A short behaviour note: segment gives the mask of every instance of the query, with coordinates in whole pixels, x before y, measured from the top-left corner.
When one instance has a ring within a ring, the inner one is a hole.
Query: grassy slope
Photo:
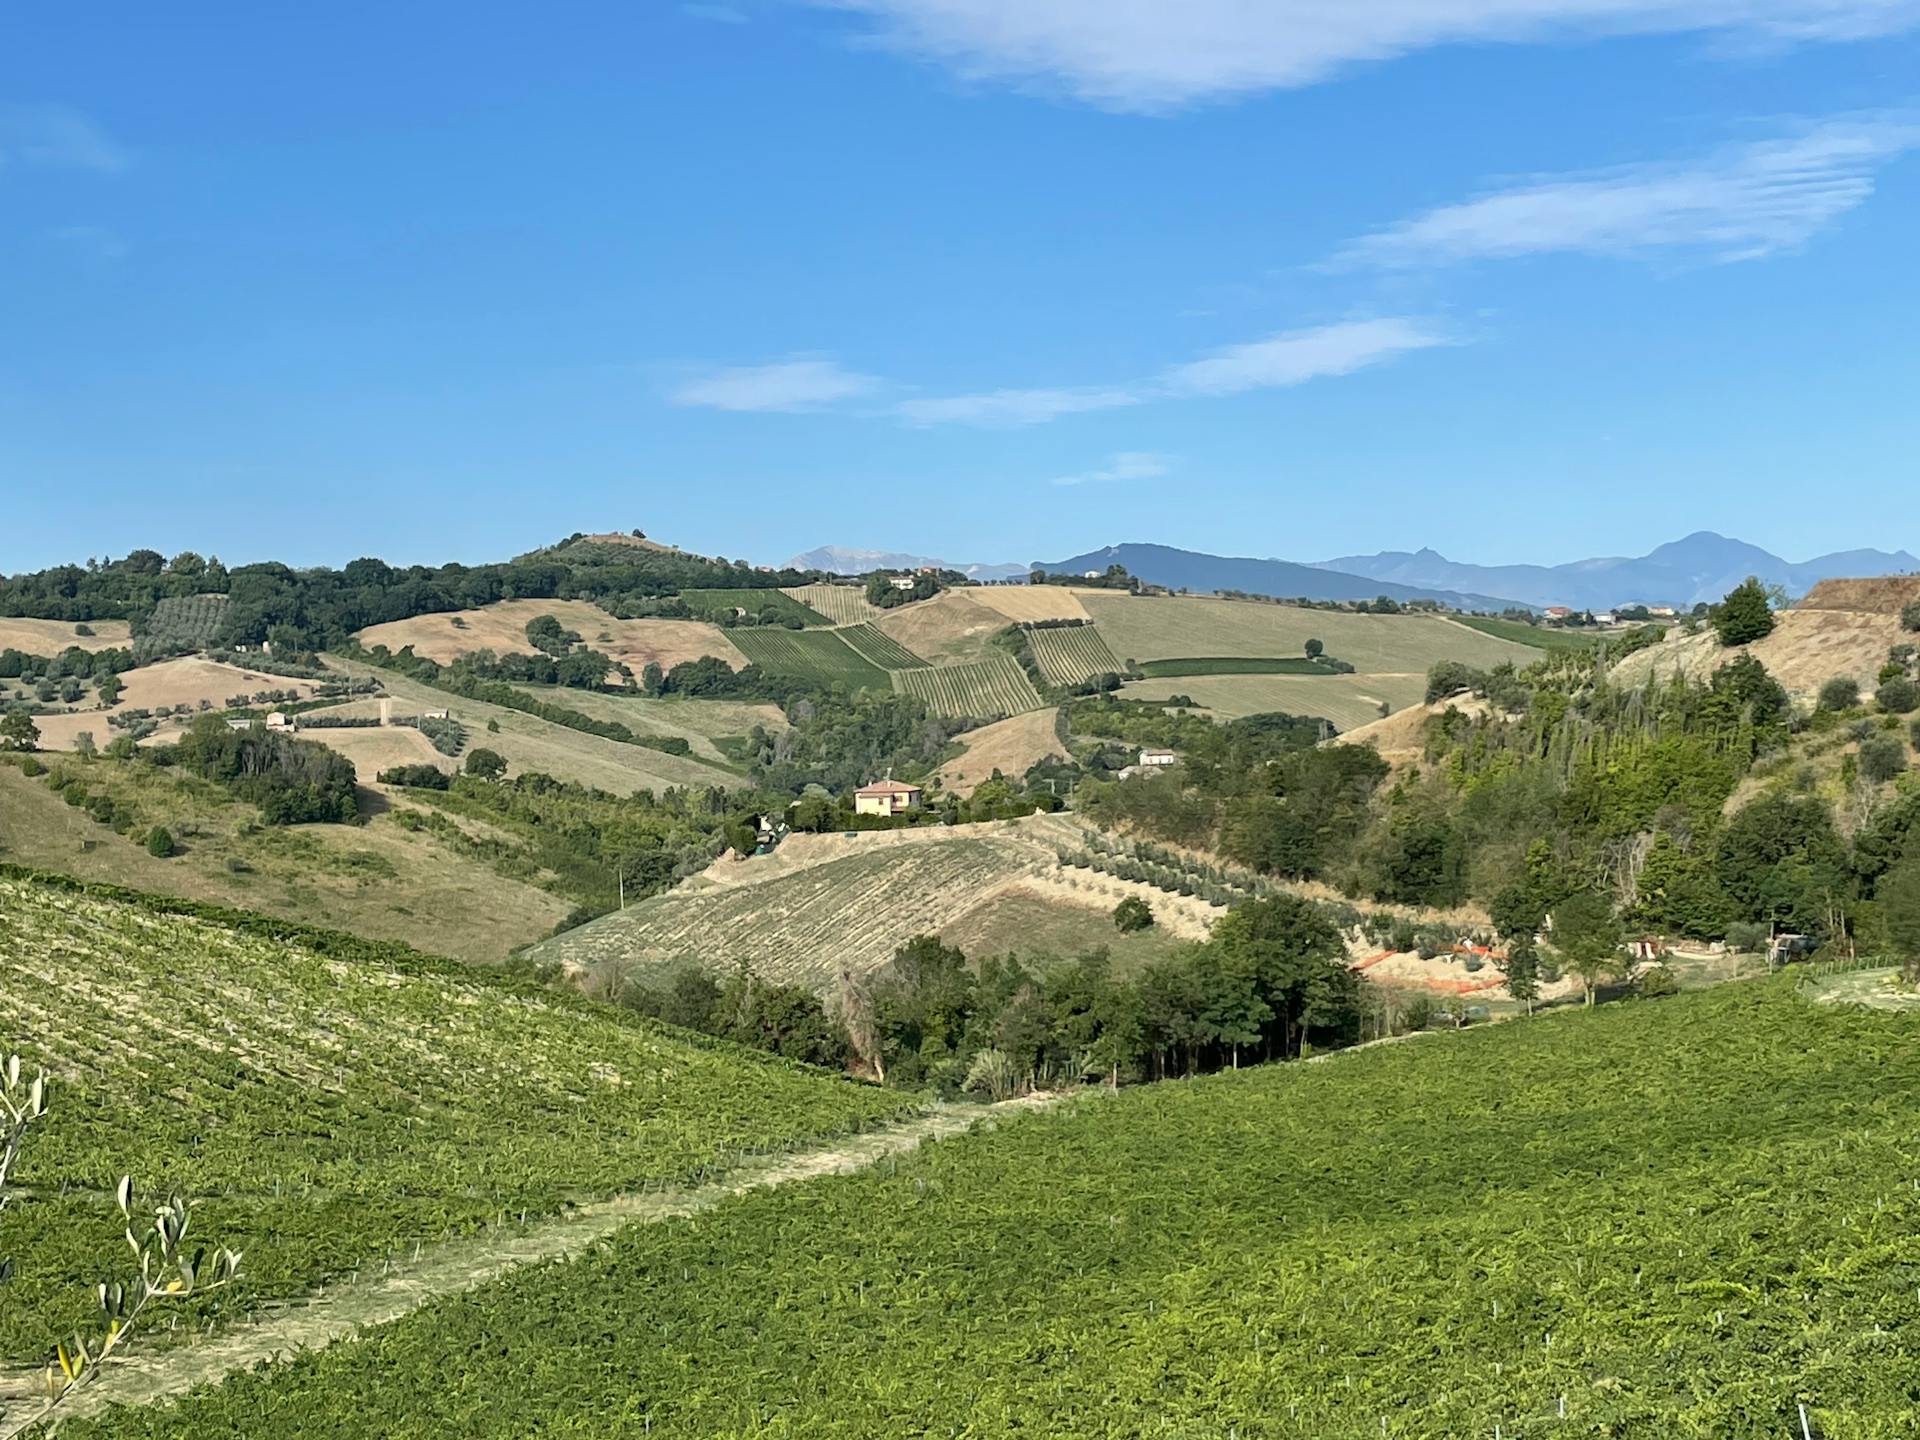
[[[1139,667],[1142,674],[1151,679],[1170,677],[1227,674],[1283,674],[1327,677],[1338,673],[1303,657],[1188,657],[1190,658],[1144,661]]]
[[[1080,596],[1112,651],[1123,659],[1143,661],[1194,656],[1299,657],[1308,638],[1321,639],[1328,654],[1354,665],[1362,673],[1424,673],[1435,661],[1451,658],[1487,668],[1506,659],[1522,665],[1538,657],[1527,647],[1477,633],[1442,618],[1417,615],[1375,616],[1262,603],[1194,597],[1150,598],[1090,593]]]
[[[1494,617],[1461,615],[1454,618],[1458,623],[1489,636],[1544,650],[1577,650],[1597,648],[1604,636],[1596,632],[1559,629],[1533,625]]]
[[[1040,897],[1016,891],[999,897],[942,929],[941,938],[977,960],[992,956],[1014,955],[1030,968],[1045,971],[1051,961],[1070,960],[1097,948],[1109,951],[1116,976],[1134,973],[1188,943],[1159,926],[1124,936],[1114,928],[1108,912],[1049,902]]]
[[[789,727],[778,705],[739,702],[641,696],[528,684],[514,687],[534,698],[575,710],[594,718],[624,724],[637,735],[687,738],[696,757],[718,765],[730,764],[713,742],[722,739],[746,736],[757,724],[774,733]]]
[[[98,898],[0,873],[0,1005],[32,1022],[12,1040],[52,1073],[52,1118],[34,1130],[18,1177],[29,1193],[7,1214],[9,1247],[22,1259],[0,1322],[0,1354],[33,1358],[87,1300],[86,1286],[111,1256],[118,1229],[100,1190],[128,1169],[149,1189],[193,1195],[202,1232],[247,1251],[249,1296],[285,1297],[415,1241],[686,1176],[740,1154],[859,1127],[901,1109],[906,1098],[693,1039],[621,1012],[393,947],[340,936],[285,943],[277,921],[225,923],[183,918],[137,898]]]
[[[1215,675],[1169,678],[1128,683],[1120,692],[1126,699],[1163,700],[1175,695],[1186,696],[1219,719],[1231,719],[1250,714],[1276,712],[1325,717],[1343,732],[1378,720],[1380,701],[1395,710],[1419,703],[1425,692],[1424,674],[1378,675],[1288,676],[1284,675]]]
[[[1783,984],[1758,984],[1400,1044],[1335,1059],[1136,1090],[922,1150],[884,1171],[745,1196],[691,1223],[629,1228],[597,1255],[521,1274],[325,1352],[237,1378],[175,1406],[75,1432],[129,1436],[606,1433],[611,1415],[656,1436],[950,1434],[1375,1437],[1610,1435],[1769,1440],[1795,1433],[1802,1398],[1827,1440],[1886,1440],[1914,1433],[1920,1189],[1920,1018],[1810,1006]]]
[[[140,816],[139,838],[154,824],[166,824],[184,852],[164,861],[148,855],[143,845],[113,832],[51,792],[46,777],[30,780],[11,765],[0,763],[0,859],[200,901],[243,906],[294,920],[417,945],[466,960],[501,962],[513,948],[545,936],[572,905],[518,880],[504,878],[482,861],[470,858],[431,834],[407,832],[382,813],[363,826],[317,825],[286,828],[260,825],[257,809],[196,778],[100,758],[88,764],[44,755],[43,762],[84,775],[92,792],[105,793]]]
[[[337,659],[328,660],[331,667],[353,675],[377,674],[394,700],[395,713],[404,714],[432,708],[446,708],[469,729],[468,748],[487,747],[507,758],[512,775],[533,770],[617,793],[691,785],[738,786],[740,777],[693,758],[670,756],[650,748],[607,739],[558,725],[517,711],[449,694],[392,672]],[[328,731],[315,729],[304,737],[324,742]],[[487,731],[489,719],[498,723],[498,732]],[[565,706],[565,699],[554,695],[551,702]]]

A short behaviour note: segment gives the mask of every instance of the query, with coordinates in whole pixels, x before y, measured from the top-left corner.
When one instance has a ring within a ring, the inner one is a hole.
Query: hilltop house
[[[890,582],[895,589],[903,591],[912,590],[916,583],[915,575],[903,573],[890,576]]]
[[[1567,606],[1550,606],[1544,612],[1545,618],[1551,622],[1564,622],[1572,617],[1573,611]]]
[[[1171,766],[1177,763],[1177,756],[1173,751],[1165,749],[1143,748],[1140,752],[1138,762],[1140,766],[1154,768]]]
[[[854,797],[856,814],[890,816],[913,812],[921,808],[924,793],[922,787],[888,779],[870,784],[856,791]]]

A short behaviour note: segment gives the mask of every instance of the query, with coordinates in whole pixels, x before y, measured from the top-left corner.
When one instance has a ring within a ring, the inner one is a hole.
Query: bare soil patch
[[[1066,587],[1051,585],[977,586],[966,591],[967,597],[1013,621],[1084,620],[1090,616],[1077,591]]]
[[[1010,623],[1003,614],[969,598],[972,592],[947,591],[930,600],[907,605],[888,612],[875,625],[907,650],[935,665],[957,664],[980,658],[985,652],[987,639]]]
[[[1056,733],[1057,710],[1052,708],[1028,712],[970,732],[960,738],[965,752],[942,767],[937,778],[949,790],[967,797],[996,770],[1014,781],[1044,758],[1067,754]]]
[[[1702,680],[1743,652],[1752,654],[1801,703],[1810,702],[1827,680],[1842,676],[1857,679],[1869,694],[1891,647],[1902,642],[1903,635],[1895,612],[1802,606],[1780,612],[1773,633],[1749,646],[1725,648],[1710,628],[1691,636],[1673,633],[1662,643],[1627,657],[1612,669],[1615,684],[1643,684],[1649,679],[1678,673]],[[1900,581],[1826,583],[1866,586],[1894,586]],[[1843,599],[1851,592],[1835,590],[1828,595]]]

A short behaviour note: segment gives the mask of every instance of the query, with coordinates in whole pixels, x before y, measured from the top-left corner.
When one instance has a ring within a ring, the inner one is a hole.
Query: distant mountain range
[[[1599,558],[1552,566],[1522,565],[1490,566],[1450,561],[1431,549],[1339,557],[1318,563],[1317,568],[1344,576],[1358,575],[1402,585],[1463,590],[1505,596],[1532,606],[1564,605],[1578,609],[1602,609],[1637,603],[1669,604],[1682,607],[1717,600],[1751,574],[1798,597],[1823,579],[1890,575],[1920,570],[1920,559],[1905,551],[1851,550],[1793,563],[1753,545],[1703,530],[1637,558]]]
[[[1028,566],[1019,564],[988,564],[956,562],[896,552],[885,552],[833,546],[824,546],[791,558],[785,567],[800,570],[817,570],[835,574],[858,575],[878,570],[908,570],[930,567],[952,570],[979,581],[997,581],[1023,577],[1030,572]]]
[[[791,567],[847,574],[935,565],[984,581],[1018,579],[1034,568],[1066,574],[1102,571],[1117,563],[1147,583],[1204,593],[1231,590],[1283,598],[1433,600],[1457,609],[1480,610],[1561,605],[1594,611],[1638,603],[1686,606],[1715,601],[1751,574],[1798,597],[1823,579],[1880,576],[1920,571],[1920,559],[1905,551],[1849,550],[1794,563],[1748,543],[1700,531],[1638,557],[1597,558],[1558,565],[1483,565],[1450,561],[1432,549],[1346,556],[1319,562],[1220,556],[1154,544],[1124,543],[1063,559],[1022,564],[967,564],[905,554],[826,546],[793,558]]]
[[[1427,599],[1461,609],[1503,609],[1517,602],[1487,594],[1336,572],[1334,568],[1270,559],[1222,557],[1153,544],[1122,544],[1039,566],[1051,573],[1075,574],[1105,570],[1116,563],[1147,583],[1205,593],[1229,589],[1273,597],[1324,600],[1368,600],[1384,596],[1400,601]]]

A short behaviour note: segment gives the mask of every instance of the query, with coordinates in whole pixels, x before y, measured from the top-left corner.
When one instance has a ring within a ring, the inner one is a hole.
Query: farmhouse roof
[[[882,780],[863,787],[855,793],[859,796],[883,796],[887,795],[921,793],[922,787],[892,780]]]

